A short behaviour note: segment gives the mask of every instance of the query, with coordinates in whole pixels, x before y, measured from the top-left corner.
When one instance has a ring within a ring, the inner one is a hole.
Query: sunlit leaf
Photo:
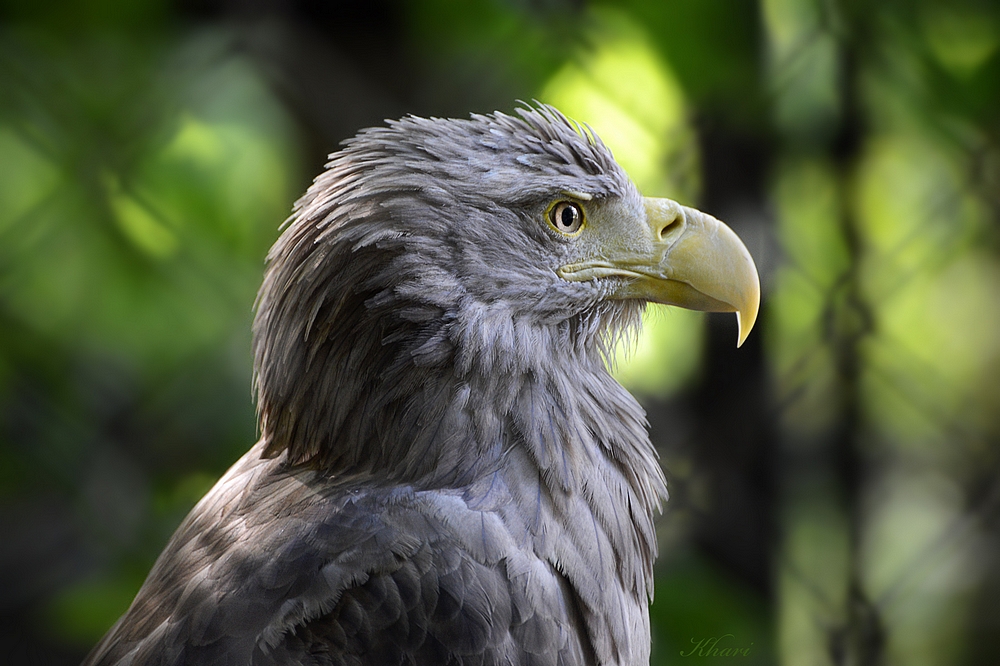
[[[570,60],[547,82],[540,95],[540,100],[553,104],[572,117],[585,120],[598,134],[643,193],[648,196],[665,196],[691,204],[697,194],[697,165],[693,131],[688,122],[684,92],[667,65],[652,48],[643,32],[624,15],[605,9],[593,13],[591,23],[592,37],[578,56]]]
[[[944,66],[960,76],[969,75],[995,53],[1000,43],[1000,29],[991,13],[970,3],[949,3],[923,2],[922,7],[922,25],[932,52]]]

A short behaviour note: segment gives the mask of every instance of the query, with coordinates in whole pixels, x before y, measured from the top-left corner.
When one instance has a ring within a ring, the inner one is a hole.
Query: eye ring
[[[585,220],[583,208],[576,202],[564,200],[558,200],[548,207],[547,220],[554,229],[565,236],[576,236],[581,230]]]

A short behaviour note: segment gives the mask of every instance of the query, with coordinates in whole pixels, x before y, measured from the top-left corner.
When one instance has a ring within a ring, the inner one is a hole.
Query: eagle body
[[[606,356],[615,339],[637,325],[647,299],[701,308],[734,300],[724,288],[702,288],[702,277],[664,291],[668,241],[678,248],[691,210],[643,199],[600,140],[548,107],[456,120],[406,118],[349,139],[301,200],[269,256],[254,326],[255,372],[261,439],[192,510],[166,547],[130,608],[89,656],[85,664],[646,664],[651,650],[648,610],[656,546],[653,517],[667,492],[640,405],[608,374]],[[641,263],[660,266],[649,280],[634,272]],[[652,224],[664,209],[672,221]]]

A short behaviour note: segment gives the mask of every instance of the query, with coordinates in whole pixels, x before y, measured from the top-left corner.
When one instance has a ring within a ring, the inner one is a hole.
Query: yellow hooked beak
[[[564,266],[557,271],[560,276],[569,281],[585,281],[601,277],[615,276],[628,278],[615,294],[615,298],[636,298],[695,310],[717,312],[736,312],[739,330],[737,347],[742,345],[754,325],[759,308],[760,288],[756,267],[745,246],[730,228],[715,218],[667,199],[645,198],[645,220],[648,227],[639,233],[649,237],[626,243],[612,241],[604,245],[601,259],[584,261]]]

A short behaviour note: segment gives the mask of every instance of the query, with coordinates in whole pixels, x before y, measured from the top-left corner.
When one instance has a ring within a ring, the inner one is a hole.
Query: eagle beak
[[[649,243],[643,242],[641,250],[633,246],[629,251],[599,260],[564,266],[557,271],[565,279],[576,281],[612,276],[628,278],[614,295],[618,298],[636,298],[695,310],[717,312],[736,312],[739,330],[737,346],[741,346],[754,325],[758,313],[760,294],[759,279],[755,265],[745,246],[730,228],[715,218],[667,199],[645,198],[645,211],[649,234]]]
[[[626,288],[637,296],[656,302],[697,310],[715,312],[736,312],[739,331],[737,346],[741,346],[754,326],[759,309],[760,287],[757,270],[750,254],[735,232],[715,218],[667,199],[645,198],[646,219],[653,238],[654,252],[650,264],[633,267],[641,277]]]

